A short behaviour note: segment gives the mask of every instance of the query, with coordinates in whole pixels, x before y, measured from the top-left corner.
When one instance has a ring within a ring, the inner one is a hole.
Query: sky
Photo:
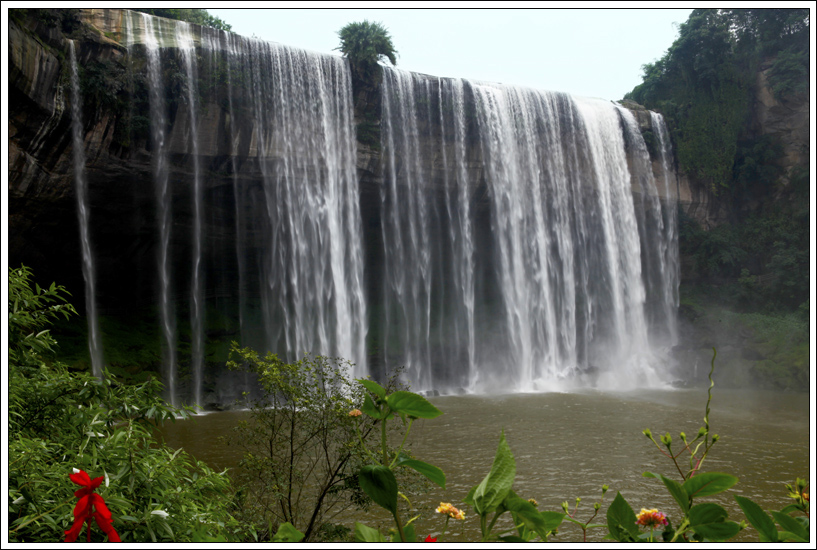
[[[690,9],[301,9],[206,9],[231,25],[234,33],[329,54],[340,44],[337,33],[345,24],[366,20],[380,22],[388,29],[398,53],[397,68],[444,77],[456,77],[565,92],[580,96],[619,100],[641,82],[641,66],[661,58],[677,36],[677,26],[689,17]]]

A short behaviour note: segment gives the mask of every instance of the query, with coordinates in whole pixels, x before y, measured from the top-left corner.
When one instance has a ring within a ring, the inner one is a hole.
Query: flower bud
[[[718,434],[714,434],[712,437],[712,439],[713,443],[718,441],[719,440],[719,436]]]
[[[698,438],[702,437],[707,433],[707,429],[705,427],[701,427],[698,432],[697,437]]]
[[[687,442],[686,436],[685,432],[680,432],[680,434],[679,434],[682,441],[686,444]]]
[[[602,486],[602,495],[604,496],[609,489],[609,486],[605,484],[603,485]]]
[[[643,434],[650,439],[652,439],[652,437],[651,430],[648,428],[642,431]]]
[[[594,510],[596,510],[596,511],[600,509],[600,503],[596,502],[595,504],[594,502]]]
[[[569,512],[569,505],[567,501],[564,501],[561,505],[566,514],[567,513]]]

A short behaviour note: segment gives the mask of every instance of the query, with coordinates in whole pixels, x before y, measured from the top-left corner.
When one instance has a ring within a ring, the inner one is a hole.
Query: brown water
[[[440,533],[444,521],[433,510],[442,500],[466,509],[465,524],[451,520],[445,541],[475,541],[479,529],[476,515],[461,502],[469,490],[489,473],[502,428],[516,460],[517,470],[514,489],[520,497],[537,499],[540,510],[561,511],[561,502],[583,498],[576,519],[587,521],[605,483],[611,488],[594,523],[606,523],[605,509],[619,490],[637,513],[642,507],[664,510],[676,525],[681,512],[659,480],[641,477],[646,470],[679,479],[677,469],[641,432],[649,427],[656,438],[669,430],[676,445],[680,444],[679,431],[685,431],[692,438],[703,424],[706,389],[684,390],[657,390],[610,394],[591,390],[579,393],[517,394],[500,396],[448,396],[429,399],[445,414],[435,419],[415,422],[410,437],[412,451],[417,458],[442,468],[447,477],[446,490],[436,488],[410,497],[417,513],[424,515],[415,522],[418,534]],[[704,470],[731,473],[741,480],[729,492],[704,499],[722,504],[735,522],[744,519],[732,493],[750,497],[764,509],[779,509],[789,503],[784,484],[810,475],[809,395],[714,389],[709,425],[721,438],[708,455]],[[209,414],[165,427],[166,443],[184,449],[217,469],[236,467],[241,452],[216,441],[247,414],[239,411]],[[347,511],[340,522],[352,528],[356,520],[386,532],[391,525],[388,513]],[[579,528],[564,522],[555,541],[582,541]],[[736,540],[758,540],[752,528],[741,533]],[[588,540],[599,540],[606,530],[589,531]]]

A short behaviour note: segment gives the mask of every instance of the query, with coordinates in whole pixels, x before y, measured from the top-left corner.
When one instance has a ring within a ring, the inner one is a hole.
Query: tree
[[[180,20],[225,31],[231,31],[232,27],[218,17],[211,14],[204,9],[161,8],[155,8],[153,9],[136,9],[133,11],[140,11],[151,15],[163,17],[171,19]]]
[[[388,31],[381,23],[364,20],[364,22],[350,23],[343,27],[338,33],[341,43],[337,50],[341,51],[344,56],[348,58],[354,71],[362,77],[371,77],[379,75],[378,61],[388,60],[392,65],[396,65],[396,58],[397,54]]]
[[[233,342],[228,365],[232,369],[240,369],[256,374],[263,394],[250,403],[250,420],[240,422],[227,442],[244,450],[239,481],[246,493],[243,513],[247,523],[256,523],[260,532],[269,529],[269,537],[287,522],[304,533],[304,542],[332,538],[327,530],[335,527],[328,522],[351,502],[361,506],[368,502],[357,482],[357,473],[368,455],[364,445],[374,447],[377,442],[367,442],[376,423],[371,419],[364,420],[359,438],[354,427],[362,421],[348,413],[363,406],[362,388],[346,378],[349,363],[341,359],[332,359],[321,356],[307,356],[289,365],[270,352],[264,358],[250,348],[241,349]],[[394,387],[398,379],[394,375],[389,386]]]

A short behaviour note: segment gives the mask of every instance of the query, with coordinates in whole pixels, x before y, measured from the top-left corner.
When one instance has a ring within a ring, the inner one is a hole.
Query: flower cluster
[[[446,514],[454,519],[460,520],[464,520],[465,516],[464,512],[458,509],[449,503],[440,503],[440,506],[436,510],[437,513]]]
[[[362,411],[358,409],[353,409],[347,414],[352,417],[357,417],[362,415]]]
[[[665,514],[655,509],[649,510],[642,508],[640,513],[637,516],[636,524],[651,528],[658,527],[664,527],[668,525],[668,521]]]
[[[92,480],[86,472],[81,470],[75,470],[75,473],[69,475],[70,480],[74,483],[83,487],[74,493],[79,499],[73,510],[74,523],[70,530],[65,531],[66,537],[65,542],[74,542],[78,537],[86,521],[88,525],[87,536],[87,542],[91,542],[91,519],[95,520],[100,529],[107,535],[110,542],[121,542],[120,537],[112,525],[112,516],[102,497],[94,492],[101,484],[105,477],[98,477]]]

